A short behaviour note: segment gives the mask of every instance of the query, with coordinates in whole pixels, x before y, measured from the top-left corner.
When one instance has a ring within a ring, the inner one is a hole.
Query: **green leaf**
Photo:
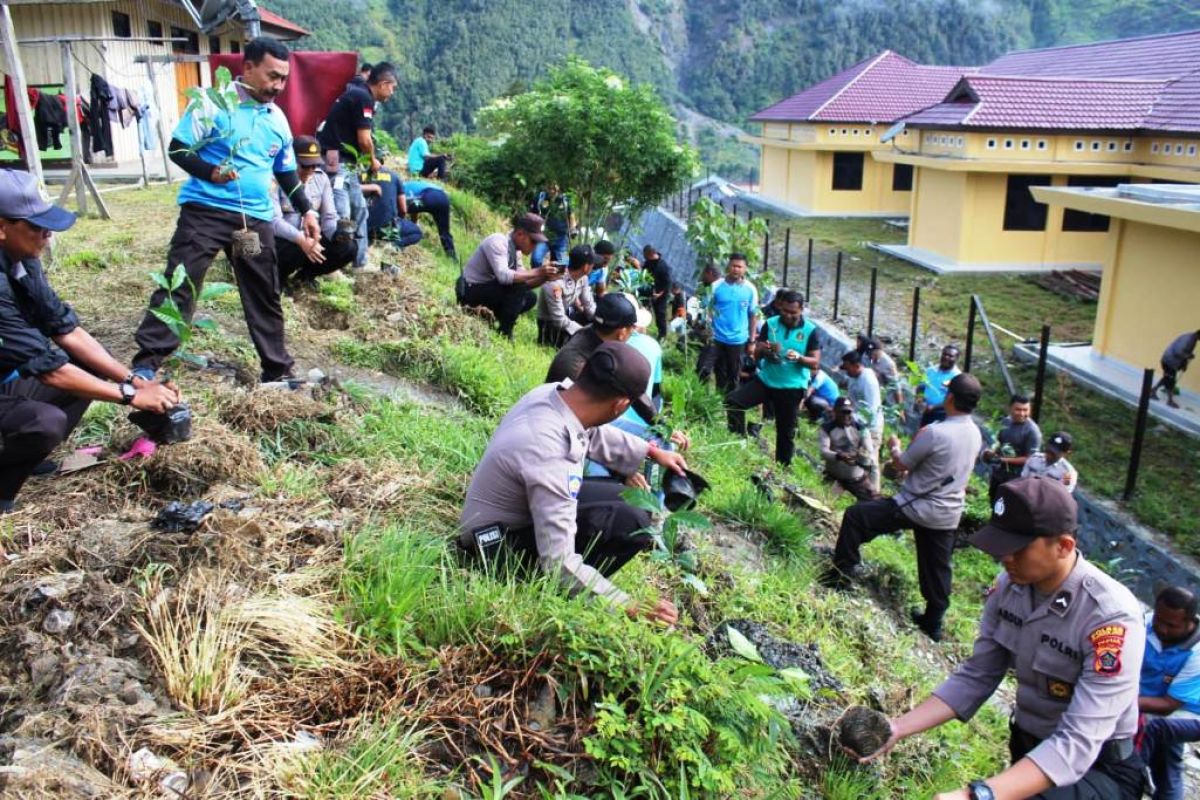
[[[169,278],[169,288],[172,293],[181,287],[183,283],[187,278],[187,274],[183,264],[176,265]]]
[[[663,509],[661,503],[654,494],[644,489],[638,489],[630,487],[622,491],[620,496],[625,502],[634,507],[652,513],[660,513]]]
[[[214,320],[207,318],[204,318],[193,321],[193,327],[208,332],[213,332],[217,330],[218,326]]]
[[[703,514],[694,510],[675,511],[670,518],[675,521],[677,525],[685,526],[697,530],[710,530],[713,526],[712,522]]]
[[[726,630],[728,639],[733,650],[740,656],[748,660],[762,663],[762,658],[757,649],[744,635],[731,626],[727,626]]]
[[[236,290],[236,286],[230,283],[214,281],[205,284],[200,293],[199,302],[205,302],[213,300],[232,291]]]
[[[170,283],[164,273],[160,272],[151,272],[149,274],[155,284],[164,290],[169,292],[171,289]]]
[[[701,597],[708,597],[708,590],[706,584],[697,576],[689,572],[684,574],[681,578],[682,582],[693,588]]]

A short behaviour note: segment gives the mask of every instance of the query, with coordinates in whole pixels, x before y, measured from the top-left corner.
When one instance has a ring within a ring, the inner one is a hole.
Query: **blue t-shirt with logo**
[[[414,199],[424,191],[428,189],[442,189],[436,184],[420,180],[406,180],[403,185],[406,198],[410,200]]]
[[[424,168],[424,162],[425,156],[430,154],[430,148],[428,142],[422,135],[413,140],[408,151],[408,168],[411,175],[419,175]]]
[[[1182,703],[1182,709],[1194,714],[1200,714],[1200,654],[1196,650],[1196,636],[1166,648],[1153,631],[1151,615],[1147,624],[1146,642],[1140,679],[1139,695],[1153,697],[1170,697]]]
[[[948,389],[947,383],[962,372],[956,365],[949,370],[941,370],[936,364],[927,368],[923,382],[924,390],[924,396],[928,406],[939,406],[944,404]]]
[[[271,197],[274,173],[296,171],[292,136],[288,122],[281,109],[273,103],[262,104],[254,100],[238,86],[240,105],[231,113],[220,110],[206,98],[201,106],[183,115],[171,136],[189,147],[199,146],[195,153],[209,164],[222,165],[237,148],[229,166],[238,173],[238,180],[218,184],[192,177],[187,179],[180,190],[177,203],[194,203],[249,216],[269,223],[275,216]]]
[[[709,307],[712,313],[713,339],[719,343],[729,345],[739,345],[746,344],[750,338],[749,314],[758,309],[757,291],[753,285],[744,279],[736,283],[722,281],[715,288],[709,300]]]
[[[822,370],[818,370],[812,380],[812,386],[814,391],[814,395],[821,398],[831,405],[836,401],[839,395],[839,389],[835,381],[826,373]]]

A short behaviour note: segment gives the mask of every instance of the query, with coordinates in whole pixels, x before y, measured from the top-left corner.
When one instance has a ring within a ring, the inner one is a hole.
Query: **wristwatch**
[[[137,388],[129,381],[126,381],[119,384],[121,395],[121,405],[130,405],[132,402],[137,392]]]
[[[995,800],[995,795],[987,783],[982,780],[972,781],[968,786],[968,792],[969,800]]]

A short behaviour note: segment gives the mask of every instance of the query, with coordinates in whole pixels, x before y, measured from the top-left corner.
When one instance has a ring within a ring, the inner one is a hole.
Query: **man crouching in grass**
[[[526,394],[502,419],[474,473],[460,519],[459,547],[470,557],[486,563],[497,558],[527,569],[538,568],[557,577],[573,592],[588,590],[625,609],[631,618],[643,617],[673,625],[679,616],[672,602],[660,600],[653,606],[639,604],[607,580],[639,552],[651,548],[654,539],[645,531],[650,515],[626,503],[620,496],[624,487],[619,481],[583,479],[584,460],[590,459],[621,475],[635,474],[645,458],[682,475],[687,467],[681,455],[608,425],[631,407],[649,423],[655,417],[654,403],[644,394],[651,376],[649,362],[628,344],[606,341],[588,359],[577,380],[543,384]]]

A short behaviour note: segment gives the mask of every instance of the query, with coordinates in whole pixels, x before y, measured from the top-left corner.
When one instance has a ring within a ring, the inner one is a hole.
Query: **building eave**
[[[1135,199],[1084,191],[1079,187],[1030,187],[1034,198],[1039,202],[1156,226],[1200,233],[1200,207],[1143,202]]]

